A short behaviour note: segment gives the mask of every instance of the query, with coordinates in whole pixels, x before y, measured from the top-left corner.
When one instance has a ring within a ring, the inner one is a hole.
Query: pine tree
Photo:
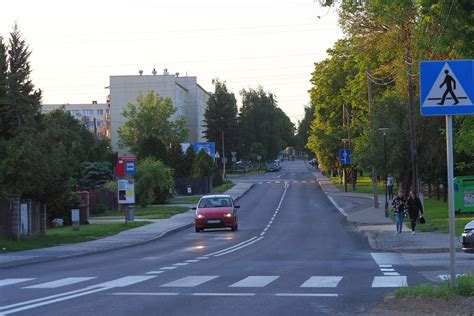
[[[185,173],[187,176],[191,176],[192,170],[192,166],[196,157],[196,154],[194,149],[192,145],[190,145],[187,149],[185,154],[184,163],[185,161],[184,167]]]
[[[180,177],[187,176],[186,166],[185,159],[182,149],[181,144],[178,142],[173,142],[171,145],[169,152],[169,165],[173,170],[174,168],[174,176],[176,177]]]
[[[7,110],[8,102],[8,96],[7,91],[8,93],[7,78],[7,64],[6,47],[3,41],[3,37],[0,35],[0,140],[6,138],[7,133],[8,129],[8,123],[7,119],[8,115],[6,114]]]
[[[16,23],[10,36],[8,51],[8,61],[7,82],[8,90],[7,94],[9,103],[4,106],[1,113],[5,121],[7,136],[9,138],[17,134],[20,129],[36,129],[36,119],[39,115],[41,106],[41,90],[34,90],[34,86],[30,78],[31,71],[30,64],[28,60],[31,54],[28,46],[22,38],[22,36]]]

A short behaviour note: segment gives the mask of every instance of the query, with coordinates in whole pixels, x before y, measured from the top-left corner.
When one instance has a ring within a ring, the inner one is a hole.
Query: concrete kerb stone
[[[435,247],[428,245],[420,247],[408,247],[400,246],[382,245],[381,242],[377,242],[378,237],[382,235],[391,236],[395,231],[393,221],[388,219],[379,223],[363,223],[360,218],[356,219],[357,215],[362,215],[359,213],[373,211],[372,208],[368,208],[359,212],[350,214],[344,214],[347,212],[342,212],[348,221],[357,227],[359,231],[363,233],[368,238],[368,242],[371,249],[382,251],[404,253],[446,253],[450,251],[449,247]],[[326,195],[329,197],[329,193],[333,194],[333,196],[341,195],[348,197],[366,198],[373,200],[373,197],[362,194],[358,194],[342,192],[327,180],[320,180],[314,172],[313,175],[317,180]],[[456,249],[457,253],[462,251],[459,246]],[[386,228],[390,226],[388,230],[381,228]],[[405,222],[405,229],[407,227]],[[326,189],[332,187],[328,190]]]

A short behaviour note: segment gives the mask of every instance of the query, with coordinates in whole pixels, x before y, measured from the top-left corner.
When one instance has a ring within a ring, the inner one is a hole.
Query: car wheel
[[[195,227],[195,232],[198,233],[202,230],[197,227]]]
[[[238,226],[236,223],[231,229],[231,231],[237,231],[238,230]]]

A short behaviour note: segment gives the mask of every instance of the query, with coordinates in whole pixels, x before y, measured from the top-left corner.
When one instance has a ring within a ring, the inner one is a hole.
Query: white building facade
[[[92,103],[86,104],[43,104],[41,110],[43,114],[57,109],[63,110],[78,120],[92,132],[96,134],[96,138],[101,139],[106,138],[110,139],[110,113],[109,104],[105,103],[97,103],[97,101],[92,101]]]
[[[187,142],[193,143],[205,141],[203,135],[203,123],[204,115],[210,95],[197,82],[197,77],[191,76],[180,77],[178,73],[173,75],[169,74],[166,69],[162,75],[157,75],[155,70],[152,75],[143,75],[141,71],[139,75],[117,76],[110,76],[110,111],[112,119],[111,122],[111,139],[112,149],[121,155],[128,154],[126,148],[119,148],[118,143],[119,139],[118,130],[125,122],[125,118],[121,115],[123,111],[129,103],[137,105],[137,97],[140,93],[144,95],[150,91],[152,91],[164,98],[170,98],[174,106],[177,110],[171,119],[175,119],[181,116],[185,118],[186,122],[186,126],[189,132]]]

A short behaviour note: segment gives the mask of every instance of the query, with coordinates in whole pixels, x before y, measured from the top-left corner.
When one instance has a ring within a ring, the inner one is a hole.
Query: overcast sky
[[[212,78],[218,78],[225,81],[240,103],[239,90],[261,87],[275,94],[279,105],[294,122],[303,118],[303,106],[309,103],[308,90],[311,86],[309,82],[315,63],[327,57],[326,52],[342,34],[337,24],[337,15],[334,9],[321,8],[314,0],[89,0],[75,1],[53,0],[16,0],[3,3],[0,13],[0,32],[6,41],[15,22],[19,25],[21,31],[31,50],[32,79],[36,87],[43,89],[43,103],[88,103],[94,100],[105,102],[110,75],[135,75],[140,68],[148,75],[155,67],[160,75],[166,67],[173,74],[196,76],[200,85],[208,91],[213,91]]]

